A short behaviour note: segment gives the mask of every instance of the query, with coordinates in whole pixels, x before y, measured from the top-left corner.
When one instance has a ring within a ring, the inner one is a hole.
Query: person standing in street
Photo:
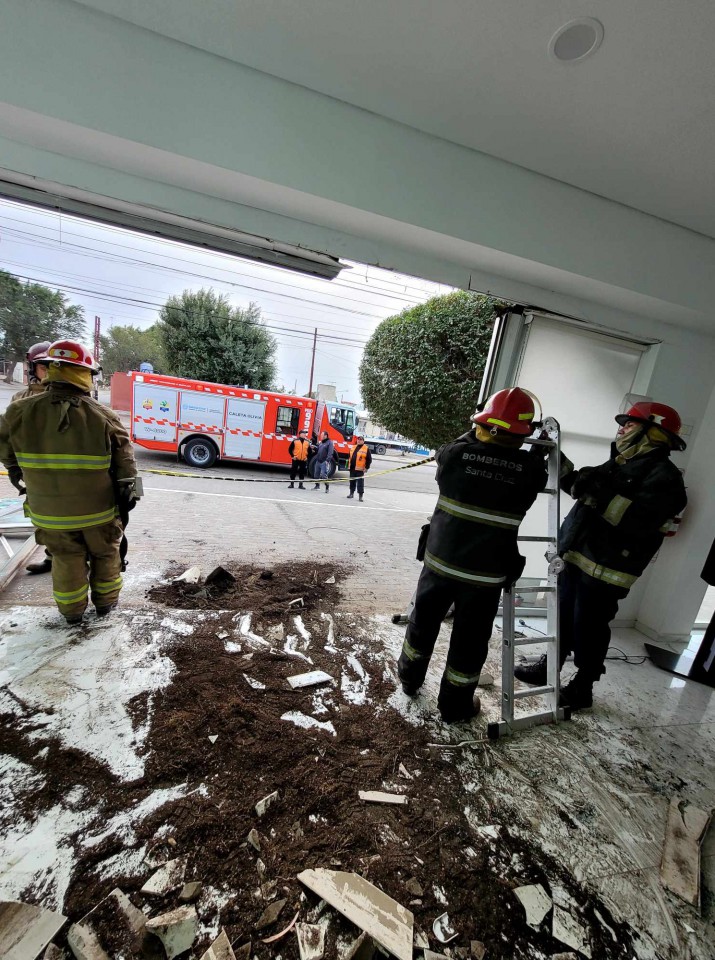
[[[46,388],[47,384],[48,362],[47,351],[51,345],[49,341],[44,341],[32,345],[28,350],[26,356],[28,386],[12,395],[11,402],[35,396]],[[50,572],[52,567],[52,557],[50,552],[46,547],[44,560],[27,564],[25,568],[28,573],[35,575]]]
[[[474,695],[486,657],[502,590],[517,580],[526,562],[518,550],[517,537],[521,521],[547,483],[546,447],[534,445],[529,452],[520,448],[532,432],[535,411],[532,396],[519,388],[498,391],[472,418],[474,429],[437,450],[437,480],[440,494],[428,529],[420,539],[418,558],[424,561],[397,668],[403,691],[409,696],[415,696],[425,679],[442,621],[453,604],[454,614],[450,643],[438,697],[439,714],[446,723],[465,722],[478,714],[481,702]]]
[[[294,488],[295,479],[298,478],[299,482],[298,489],[305,489],[304,482],[308,461],[311,451],[311,444],[307,436],[308,431],[304,429],[299,431],[298,437],[293,439],[289,445],[288,452],[292,459],[291,465],[289,489]]]
[[[560,705],[575,711],[593,706],[593,685],[605,672],[604,664],[611,637],[610,625],[620,604],[660,547],[674,517],[684,509],[687,501],[682,474],[669,458],[672,451],[683,451],[687,446],[680,436],[681,418],[672,407],[657,402],[643,401],[634,404],[628,412],[614,417],[619,426],[609,460],[598,466],[575,469],[567,458],[561,472],[561,488],[577,500],[561,526],[559,548],[566,565],[559,578],[560,668],[573,651],[577,674],[561,689]],[[534,663],[515,667],[515,677],[526,683],[540,686],[546,683],[546,656]]]
[[[330,468],[335,456],[334,444],[330,439],[327,431],[323,431],[320,436],[320,442],[319,442],[316,455],[317,477],[318,482],[315,483],[314,489],[319,489],[321,480],[325,482],[325,492],[329,493],[329,486]]]
[[[350,447],[349,460],[349,490],[348,499],[353,499],[356,489],[359,497],[359,502],[363,502],[364,488],[364,479],[366,471],[371,467],[372,455],[370,450],[365,443],[362,435],[356,434],[354,438],[354,445]]]
[[[25,512],[36,528],[36,541],[52,551],[53,597],[62,616],[71,624],[81,622],[90,594],[98,616],[107,615],[116,605],[122,585],[120,547],[123,536],[118,499],[122,510],[131,508],[136,500],[136,466],[130,438],[115,413],[91,398],[92,377],[97,371],[93,358],[79,343],[62,339],[48,347],[48,388],[35,396],[11,403],[0,420],[0,457],[14,485],[26,493]]]

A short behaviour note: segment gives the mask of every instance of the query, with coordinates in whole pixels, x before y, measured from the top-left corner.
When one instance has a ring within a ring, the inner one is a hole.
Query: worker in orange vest
[[[350,447],[349,458],[349,490],[348,499],[353,499],[357,488],[359,502],[363,502],[364,488],[364,478],[366,471],[370,468],[372,460],[371,451],[364,442],[364,438],[357,433],[354,437],[355,444]]]
[[[288,452],[292,459],[291,466],[289,488],[294,488],[294,482],[297,476],[299,482],[299,489],[305,489],[303,482],[305,478],[308,461],[311,453],[311,444],[307,437],[307,430],[300,430],[297,438],[294,438],[289,445]]]

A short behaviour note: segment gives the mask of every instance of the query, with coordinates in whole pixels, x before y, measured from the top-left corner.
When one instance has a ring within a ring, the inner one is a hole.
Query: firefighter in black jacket
[[[423,558],[424,562],[397,669],[405,693],[413,697],[424,681],[443,618],[454,603],[454,619],[446,665],[437,702],[443,720],[449,723],[467,720],[479,713],[480,703],[474,694],[487,652],[502,589],[520,576],[525,562],[516,545],[519,524],[547,482],[544,448],[534,446],[530,452],[520,449],[524,440],[533,430],[534,404],[530,395],[518,388],[496,392],[473,418],[475,429],[438,450],[436,476],[440,494],[429,528]]]
[[[300,430],[297,438],[294,438],[289,445],[288,452],[292,459],[291,466],[289,488],[294,488],[294,482],[297,476],[299,483],[299,489],[306,489],[303,483],[306,475],[306,471],[310,455],[315,449],[311,444],[307,437],[308,430]]]
[[[671,450],[684,450],[686,445],[680,436],[681,420],[674,408],[656,402],[638,402],[626,413],[615,417],[620,426],[607,463],[575,470],[568,460],[562,470],[561,487],[577,500],[560,528],[560,551],[566,566],[559,579],[560,666],[572,651],[578,672],[561,691],[561,704],[575,710],[591,707],[593,685],[605,671],[604,663],[610,641],[610,621],[615,617],[618,605],[658,551],[674,517],[683,510],[687,501],[682,475],[670,459]],[[528,684],[546,684],[546,657],[535,663],[515,668],[515,676]]]

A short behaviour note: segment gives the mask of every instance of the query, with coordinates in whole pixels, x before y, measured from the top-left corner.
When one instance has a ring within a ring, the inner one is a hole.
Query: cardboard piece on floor
[[[146,927],[148,931],[154,934],[161,940],[168,960],[173,960],[173,958],[189,950],[195,940],[198,928],[198,917],[195,906],[183,906],[169,912],[150,919],[146,921]]]
[[[292,689],[300,689],[306,687],[315,686],[321,684],[332,682],[334,678],[329,674],[320,670],[316,670],[288,677],[287,681]]]
[[[665,839],[660,870],[661,883],[667,889],[700,911],[700,850],[711,816],[711,811],[704,811],[676,796],[671,799],[668,814]]]
[[[383,803],[401,805],[407,804],[408,800],[407,796],[378,791],[366,791],[360,790],[358,793],[360,799],[368,802]]]
[[[200,960],[236,960],[236,958],[225,930],[222,930],[219,936],[202,956]]]
[[[60,913],[25,903],[11,901],[0,903],[0,956],[5,960],[35,960],[64,925],[67,918]]]
[[[553,907],[552,936],[556,939],[588,958],[593,956],[589,945],[587,932],[578,920],[573,917],[570,913],[557,905]]]
[[[188,859],[188,855],[169,861],[157,870],[141,888],[141,893],[158,896],[164,896],[183,885]]]
[[[526,923],[534,929],[538,929],[546,915],[552,907],[552,901],[541,884],[523,886],[515,888],[514,893],[524,907],[526,914]]]
[[[297,923],[296,930],[300,960],[322,960],[325,948],[325,926],[305,923]]]
[[[368,881],[353,873],[318,868],[306,870],[297,876],[300,881],[363,930],[381,946],[400,960],[412,960],[413,950],[413,932],[414,918],[412,913]]]

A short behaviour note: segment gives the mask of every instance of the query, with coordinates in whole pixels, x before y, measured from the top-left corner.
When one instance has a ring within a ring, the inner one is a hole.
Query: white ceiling
[[[711,0],[148,0],[76,0],[81,3],[181,41],[304,86],[444,138],[499,157],[711,236],[715,236],[715,2]],[[601,49],[579,64],[561,64],[547,57],[547,46],[554,32],[568,20],[585,16],[598,17],[606,31]]]

